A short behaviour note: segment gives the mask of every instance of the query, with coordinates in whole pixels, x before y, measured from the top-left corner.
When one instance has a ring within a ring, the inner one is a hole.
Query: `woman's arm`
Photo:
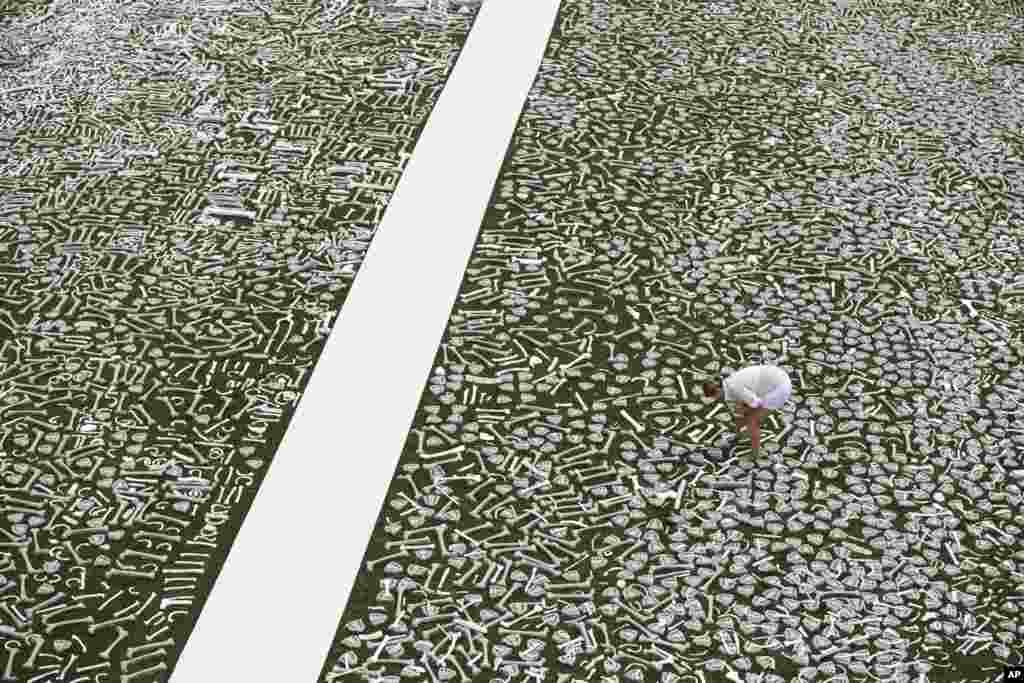
[[[736,427],[737,433],[742,432],[747,426],[749,421],[750,409],[744,402],[736,402]]]

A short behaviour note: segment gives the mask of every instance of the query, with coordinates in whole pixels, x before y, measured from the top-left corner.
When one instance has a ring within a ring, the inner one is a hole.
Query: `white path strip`
[[[489,199],[525,99],[538,70],[560,0],[485,0],[467,41],[401,179],[276,456],[172,676],[172,683],[228,682],[315,683],[325,661],[389,485],[456,296]]]

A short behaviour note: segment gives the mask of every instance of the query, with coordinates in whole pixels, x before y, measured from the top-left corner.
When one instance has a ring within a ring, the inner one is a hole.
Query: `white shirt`
[[[783,370],[774,365],[759,365],[745,368],[733,373],[723,381],[723,393],[725,401],[741,401],[753,408],[763,407],[773,409],[781,408],[792,394],[791,380]]]

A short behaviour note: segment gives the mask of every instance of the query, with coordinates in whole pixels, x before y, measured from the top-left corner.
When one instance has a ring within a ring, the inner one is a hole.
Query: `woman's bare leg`
[[[767,409],[761,408],[752,411],[749,417],[748,424],[750,428],[753,454],[756,458],[759,454],[759,450],[761,441],[760,434],[760,422],[767,413]]]

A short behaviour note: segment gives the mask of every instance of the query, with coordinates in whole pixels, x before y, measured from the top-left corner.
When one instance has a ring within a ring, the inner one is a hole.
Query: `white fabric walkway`
[[[457,63],[407,166],[273,463],[172,677],[171,683],[209,683],[213,681],[315,683],[325,661],[408,432],[490,196],[526,96],[536,76],[560,0],[485,0]]]

